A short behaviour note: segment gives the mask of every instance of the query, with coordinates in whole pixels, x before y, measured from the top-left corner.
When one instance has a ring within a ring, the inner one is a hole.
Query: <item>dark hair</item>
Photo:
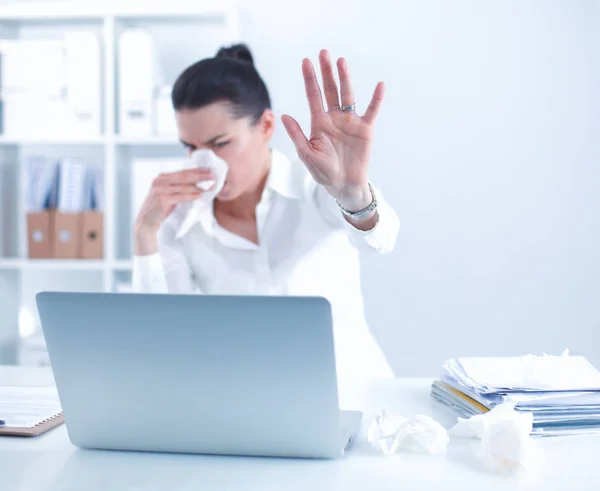
[[[172,92],[172,102],[175,110],[197,109],[216,102],[227,102],[231,104],[233,115],[237,118],[250,117],[253,125],[258,121],[266,109],[271,109],[271,103],[268,91],[264,82],[254,66],[252,54],[246,44],[238,44],[227,47],[222,47],[215,57],[201,60],[185,69],[175,82]]]

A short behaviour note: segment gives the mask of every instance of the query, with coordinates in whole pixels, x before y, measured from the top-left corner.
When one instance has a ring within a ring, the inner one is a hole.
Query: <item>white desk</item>
[[[68,490],[105,491],[135,490],[154,491],[228,490],[261,491],[331,491],[342,490],[381,491],[454,489],[485,491],[522,489],[527,490],[600,490],[600,437],[593,436],[546,439],[542,442],[546,455],[546,462],[542,471],[517,475],[495,475],[481,469],[473,453],[477,444],[473,442],[451,442],[447,454],[436,457],[405,453],[386,458],[371,448],[365,439],[366,427],[350,453],[335,461],[308,461],[302,460],[179,455],[79,450],[70,444],[64,425],[32,440],[0,436],[0,489],[10,491],[64,491]],[[344,389],[343,407],[358,407],[362,399],[370,401],[365,407],[367,424],[381,407],[407,416],[422,413],[430,415],[449,428],[456,417],[451,411],[432,400],[429,395],[429,380],[420,379],[398,380],[370,384],[362,389]],[[0,385],[32,385],[43,386],[53,384],[52,374],[48,369],[7,367],[0,367]]]

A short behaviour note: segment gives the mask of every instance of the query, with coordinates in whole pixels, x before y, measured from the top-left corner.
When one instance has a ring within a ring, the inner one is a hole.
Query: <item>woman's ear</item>
[[[270,141],[272,139],[275,129],[276,121],[274,113],[270,109],[266,109],[263,113],[257,124],[266,141]]]

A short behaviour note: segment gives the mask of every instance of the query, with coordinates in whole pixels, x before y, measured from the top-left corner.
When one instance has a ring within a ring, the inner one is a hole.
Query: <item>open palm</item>
[[[352,106],[355,101],[347,63],[345,59],[340,58],[337,62],[340,84],[339,92],[334,74],[330,56],[327,50],[321,50],[319,58],[327,109],[324,108],[321,90],[313,65],[307,58],[302,61],[302,69],[307,97],[311,115],[311,129],[310,138],[306,137],[297,121],[288,115],[282,117],[283,123],[296,148],[298,155],[317,183],[325,186],[329,193],[337,199],[342,199],[366,188],[368,184],[368,173],[374,124],[383,99],[384,86],[382,82],[378,83],[370,103],[364,115],[359,117],[353,110],[342,110],[342,106]]]

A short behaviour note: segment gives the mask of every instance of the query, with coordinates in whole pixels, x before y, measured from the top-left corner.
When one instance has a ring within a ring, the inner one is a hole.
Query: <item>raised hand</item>
[[[327,109],[323,104],[321,89],[312,63],[307,58],[302,61],[302,71],[304,78],[306,93],[311,114],[311,130],[309,139],[305,136],[297,121],[287,114],[282,117],[282,121],[296,148],[299,157],[303,162],[317,183],[323,185],[334,198],[345,208],[351,211],[357,211],[369,205],[372,199],[368,186],[368,170],[370,161],[374,124],[382,103],[384,92],[384,82],[378,83],[366,112],[360,117],[353,109],[355,100],[347,62],[344,58],[337,59],[337,67],[339,75],[339,91],[328,50],[321,50],[319,58]]]

